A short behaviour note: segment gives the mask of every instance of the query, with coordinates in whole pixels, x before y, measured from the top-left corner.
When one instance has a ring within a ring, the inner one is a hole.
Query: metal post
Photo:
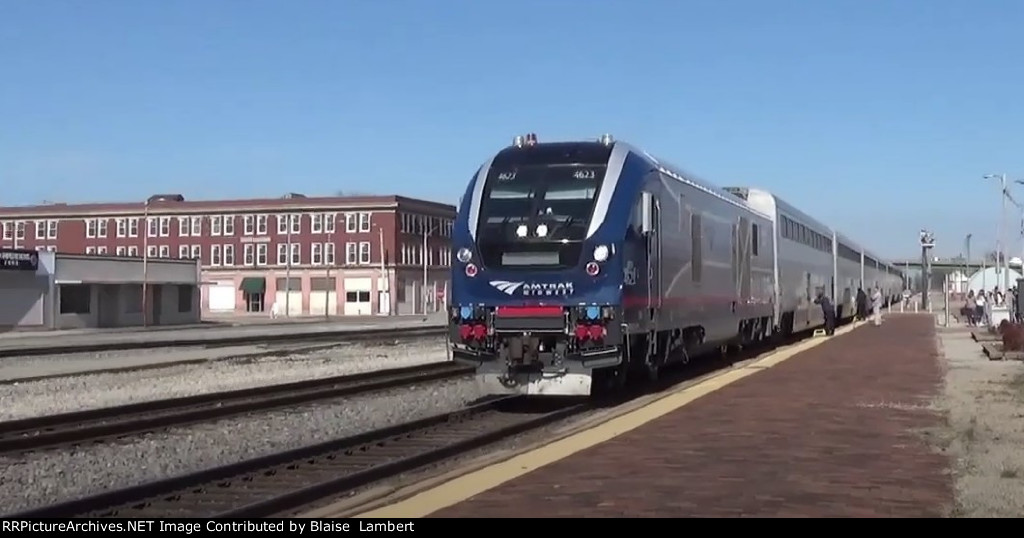
[[[380,264],[381,278],[383,281],[384,286],[384,291],[387,291],[388,308],[387,315],[391,316],[393,312],[392,305],[392,298],[390,294],[390,283],[386,268],[385,256],[384,233],[383,228],[378,228],[379,236],[379,246]],[[378,310],[382,308],[380,304],[378,304]]]
[[[286,250],[286,284],[285,289],[286,293],[285,302],[285,316],[290,317],[290,273],[292,258],[292,229],[294,214],[288,214],[287,219],[287,232],[286,239],[287,245]]]
[[[1003,286],[1002,288],[1004,295],[1009,286],[1008,260],[1006,255],[1005,228],[1005,219],[1007,195],[1008,195],[1007,186],[1006,173],[1000,175],[1001,183],[1001,209],[999,227],[999,231],[1000,251],[1002,258],[1001,264],[1004,272],[1003,277]]]
[[[143,235],[143,268],[142,291],[142,302],[143,326],[148,327],[149,320],[148,295],[148,238],[150,226],[149,221],[149,200],[146,200],[144,207],[143,226],[141,232]]]
[[[422,260],[422,290],[423,310],[423,314],[427,316],[427,304],[428,294],[427,290],[428,282],[428,235],[432,230],[424,229],[423,237]]]
[[[947,272],[944,282],[944,326],[949,327],[950,314],[949,313],[949,288],[950,280],[949,275]]]

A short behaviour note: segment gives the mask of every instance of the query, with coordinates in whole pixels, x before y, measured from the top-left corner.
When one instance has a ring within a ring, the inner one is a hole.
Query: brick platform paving
[[[933,316],[890,316],[881,327],[866,326],[816,347],[767,370],[745,378],[613,440],[581,452],[436,513],[430,517],[703,517],[740,516],[773,517],[942,517],[953,504],[948,459],[930,449],[923,430],[942,425],[942,417],[927,408],[930,398],[938,392],[942,374],[937,356]]]

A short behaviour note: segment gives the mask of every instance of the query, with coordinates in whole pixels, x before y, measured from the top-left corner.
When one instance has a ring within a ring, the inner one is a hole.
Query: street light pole
[[[983,177],[986,179],[999,179],[1000,186],[1001,209],[997,229],[997,235],[996,262],[997,274],[1001,267],[1004,272],[1003,277],[1003,289],[1004,293],[1008,289],[1009,281],[1009,276],[1007,271],[1008,263],[1006,259],[1005,250],[1004,232],[1005,224],[1006,203],[1008,194],[1007,186],[1006,173],[997,175],[995,174],[988,174]]]

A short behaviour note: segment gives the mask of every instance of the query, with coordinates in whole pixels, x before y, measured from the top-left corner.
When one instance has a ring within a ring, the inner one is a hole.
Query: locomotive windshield
[[[486,178],[479,218],[478,245],[484,266],[507,268],[566,267],[578,264],[581,248],[606,171],[609,148],[595,144],[591,151],[549,151],[546,155],[533,149],[516,151],[512,159],[495,159]]]

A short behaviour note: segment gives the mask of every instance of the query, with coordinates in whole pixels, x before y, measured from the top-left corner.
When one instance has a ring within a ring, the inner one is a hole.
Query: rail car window
[[[759,248],[760,227],[756,224],[753,224],[751,228],[751,248],[752,256],[758,256]]]
[[[813,230],[807,226],[782,215],[782,236],[787,239],[803,244],[811,248],[824,252],[831,252],[833,244],[831,237],[822,234]]]
[[[693,282],[700,282],[702,277],[703,256],[702,255],[702,221],[700,213],[693,213],[691,216],[691,276]]]
[[[840,242],[838,246],[838,257],[848,260],[853,262],[860,263],[860,255],[850,247]]]

